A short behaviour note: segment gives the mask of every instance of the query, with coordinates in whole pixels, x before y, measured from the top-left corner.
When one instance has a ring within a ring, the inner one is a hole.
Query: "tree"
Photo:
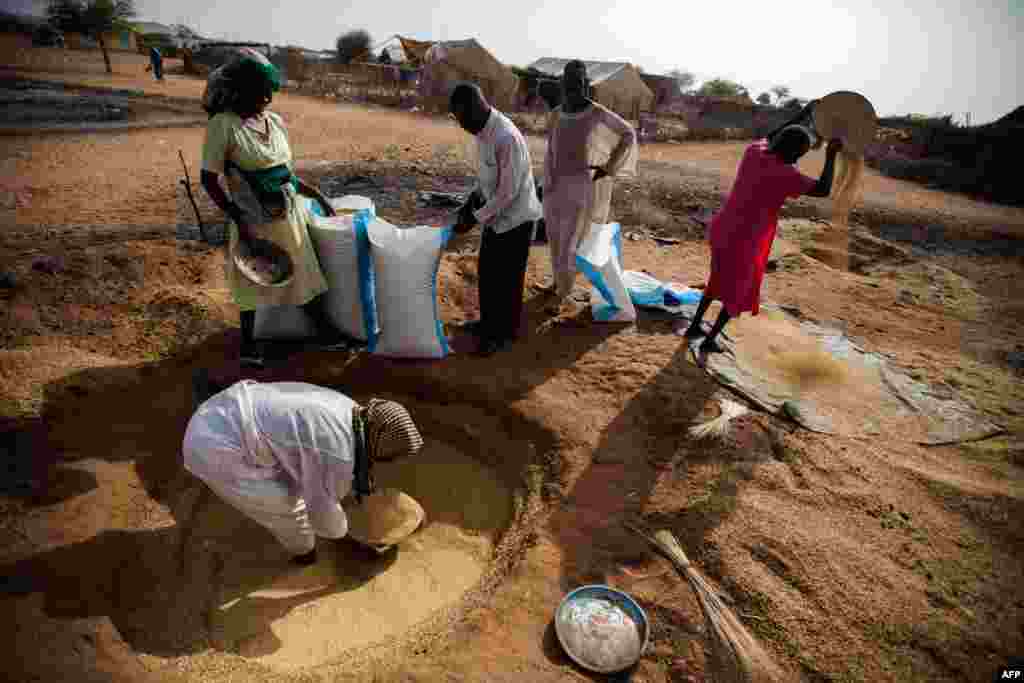
[[[711,97],[741,97],[745,95],[749,97],[747,90],[744,86],[729,80],[721,78],[717,78],[704,82],[698,90],[699,95]]]
[[[794,97],[786,101],[782,106],[786,109],[800,110],[808,104],[808,100],[802,98],[798,98]]]
[[[129,30],[128,20],[136,15],[134,0],[50,0],[47,11],[50,23],[65,32],[76,32],[95,38],[99,44],[104,58],[107,73],[112,75],[112,67],[105,39],[105,35],[116,29]]]
[[[791,91],[789,87],[781,85],[777,85],[771,88],[771,92],[775,94],[777,104],[790,95]]]
[[[369,33],[365,30],[360,29],[350,31],[343,34],[338,38],[336,43],[337,51],[337,59],[340,64],[348,64],[356,59],[367,55],[372,45],[372,39]]]
[[[766,106],[771,104],[772,99],[771,95],[767,92],[763,92],[758,96],[756,100],[759,104],[766,105]]]
[[[685,92],[691,89],[696,81],[696,77],[692,72],[680,69],[676,69],[668,72],[668,76],[674,78],[679,84],[680,91]]]
[[[189,27],[183,24],[176,24],[171,26],[173,36],[179,43],[182,47],[190,47],[200,40],[201,36],[195,31]]]

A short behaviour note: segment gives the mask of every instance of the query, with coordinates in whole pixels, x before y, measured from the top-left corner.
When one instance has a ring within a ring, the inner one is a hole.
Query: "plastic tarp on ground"
[[[633,304],[638,307],[658,309],[673,313],[681,313],[683,305],[699,303],[702,295],[700,291],[675,282],[663,282],[644,272],[632,271],[623,271],[622,278]]]
[[[720,383],[769,413],[786,415],[810,431],[848,436],[868,436],[880,434],[925,445],[941,445],[979,440],[1003,433],[1003,429],[966,403],[952,391],[918,382],[891,365],[886,357],[865,351],[841,331],[815,322],[799,320],[774,306],[763,304],[761,316],[740,318],[731,325],[728,339],[718,338],[726,353],[705,356],[705,370]],[[684,305],[682,315],[690,320],[695,313],[696,305]],[[699,340],[690,344],[695,356]]]

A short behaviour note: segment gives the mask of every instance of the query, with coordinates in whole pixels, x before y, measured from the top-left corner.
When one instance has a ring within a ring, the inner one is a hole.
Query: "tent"
[[[400,36],[396,36],[400,44],[402,52],[406,60],[412,65],[418,67],[423,65],[426,53],[433,44],[431,41],[420,41],[407,38]]]
[[[509,110],[515,105],[519,81],[511,69],[501,63],[474,39],[447,41],[432,43],[423,56],[424,67],[420,84],[420,95],[430,107],[443,110],[447,107],[447,99],[455,85],[461,82],[473,82],[479,86],[491,104],[502,110]],[[409,53],[403,38],[403,48]]]
[[[644,73],[640,75],[644,82],[655,95],[654,108],[660,108],[664,106],[669,106],[680,99],[682,95],[682,91],[678,80],[672,76],[668,76]]]
[[[404,44],[405,39],[396,34],[383,41],[376,44],[371,48],[371,54],[374,59],[379,59],[383,54],[387,54],[391,64],[396,65],[412,65],[413,61],[407,53]]]
[[[633,65],[623,62],[606,62],[584,61],[596,101],[628,118],[637,119],[641,111],[652,111],[655,100],[655,95],[642,79],[639,71]],[[551,77],[560,78],[570,59],[552,58],[542,58],[532,63],[529,68]]]

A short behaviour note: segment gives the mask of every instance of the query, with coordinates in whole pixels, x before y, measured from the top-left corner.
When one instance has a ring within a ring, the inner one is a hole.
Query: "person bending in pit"
[[[246,278],[229,256],[228,279],[235,301],[241,309],[242,342],[240,355],[243,365],[263,367],[263,354],[254,339],[256,308],[288,304],[301,306],[317,325],[321,347],[327,349],[345,347],[351,342],[331,322],[324,308],[324,294],[329,288],[320,267],[308,229],[310,217],[305,201],[298,200],[298,194],[314,198],[330,216],[335,214],[324,196],[292,173],[292,155],[285,126],[280,116],[267,110],[274,92],[280,88],[280,76],[276,68],[260,53],[246,49],[212,74],[203,98],[204,107],[210,115],[202,155],[201,183],[213,201],[231,218],[229,254],[234,253],[238,241],[258,238],[271,241],[287,251],[293,261],[294,273],[287,286],[262,286]],[[220,185],[220,176],[226,176],[231,198]]]
[[[348,535],[348,519],[339,502],[351,493],[358,500],[373,493],[372,464],[412,456],[420,450],[424,441],[406,408],[396,402],[372,399],[362,406],[339,392],[309,384],[294,382],[260,383],[245,379],[219,392],[201,372],[194,380],[199,406],[187,425],[183,443],[184,466],[220,498],[268,530],[293,557],[292,562],[304,567],[316,562],[316,536],[337,540]]]
[[[490,106],[477,86],[470,84],[460,84],[454,88],[450,98],[450,111],[461,127],[476,138],[479,159],[478,186],[460,212],[454,230],[463,234],[479,223],[483,225],[478,265],[480,319],[467,326],[478,338],[477,355],[489,356],[516,339],[521,322],[525,276],[535,221],[542,217],[542,208],[537,198],[529,150],[524,136],[506,116]]]
[[[758,315],[761,284],[777,228],[778,211],[787,199],[801,196],[828,197],[832,187],[836,157],[843,144],[835,138],[828,143],[823,171],[817,180],[801,174],[794,164],[811,148],[813,135],[808,128],[797,125],[785,125],[768,135],[767,140],[756,141],[747,148],[741,161],[731,190],[721,210],[713,217],[709,229],[711,249],[711,273],[695,315],[684,336],[689,340],[704,339],[698,348],[702,354],[722,352],[717,338],[729,320],[747,311]],[[705,335],[701,321],[714,300],[722,302],[722,309],[710,331]]]

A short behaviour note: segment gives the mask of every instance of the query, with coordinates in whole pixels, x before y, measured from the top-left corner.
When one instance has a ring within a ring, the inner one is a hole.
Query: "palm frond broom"
[[[641,536],[673,564],[678,573],[686,579],[698,600],[707,625],[706,632],[710,644],[711,656],[707,667],[716,683],[777,683],[783,679],[782,673],[771,658],[733,612],[722,602],[711,585],[690,562],[674,535],[668,530],[657,531],[652,536],[627,521],[626,527]]]

